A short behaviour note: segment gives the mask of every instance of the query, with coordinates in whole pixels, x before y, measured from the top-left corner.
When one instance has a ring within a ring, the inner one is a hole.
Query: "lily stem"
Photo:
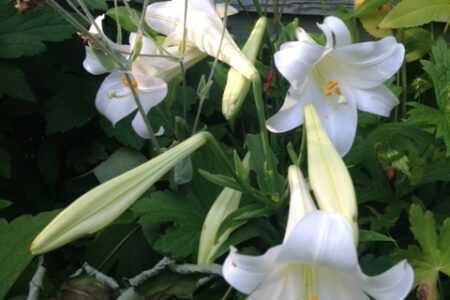
[[[221,52],[222,48],[222,46],[225,35],[227,23],[228,5],[228,0],[224,1],[225,6],[224,11],[223,27],[222,30],[218,49],[212,66],[211,71],[205,85],[206,89],[207,90],[203,91],[200,97],[199,105],[194,123],[194,125],[192,131],[192,135],[195,134],[198,124],[200,116],[201,111],[205,100],[206,100],[208,93],[209,95],[209,90],[214,73],[216,67],[218,62],[218,58]]]
[[[148,130],[150,137],[151,141],[156,152],[159,154],[161,153],[161,148],[157,140],[151,125],[147,118],[146,113],[141,103],[138,95],[136,91],[133,87],[132,81],[128,73],[124,72],[124,75],[126,79],[132,93],[133,94],[133,98],[138,108],[138,110],[141,115]]]
[[[264,104],[262,96],[262,86],[260,76],[258,72],[256,72],[252,79],[254,99],[257,112],[258,123],[259,123],[261,139],[264,157],[265,159],[264,166],[266,175],[265,178],[266,182],[269,184],[271,192],[277,192],[277,187],[274,175],[276,171],[275,167],[271,158],[270,148],[267,129],[265,125],[265,117]]]

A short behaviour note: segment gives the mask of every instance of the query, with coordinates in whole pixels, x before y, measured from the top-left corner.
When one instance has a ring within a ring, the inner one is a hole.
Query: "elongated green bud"
[[[322,125],[316,110],[313,104],[310,103],[304,106],[304,113],[307,136],[308,170],[310,183],[319,206],[322,210],[339,213],[347,219],[353,228],[356,243],[358,239],[357,208],[356,197],[352,181],[346,166],[341,157],[331,142]]]
[[[202,229],[199,246],[197,262],[199,264],[208,264],[213,262],[213,257],[218,249],[226,240],[232,232],[234,228],[229,228],[220,236],[217,235],[222,222],[233,212],[239,207],[242,194],[241,192],[231,188],[225,187],[216,199],[209,211],[205,219]],[[248,171],[249,165],[249,155],[246,155],[243,161],[244,168]]]
[[[223,96],[222,105],[222,111],[224,116],[228,120],[234,117],[239,111],[250,87],[251,81],[234,68],[230,68],[227,78],[227,82]],[[259,50],[262,39],[267,26],[267,20],[265,17],[261,17],[257,22],[242,50],[244,54],[249,60],[250,62],[254,63]]]
[[[37,237],[33,242],[30,249],[32,254],[39,254],[53,250],[66,244],[82,236],[93,233],[107,226],[119,216],[128,208],[151,186],[180,161],[189,155],[207,142],[209,133],[207,132],[200,132],[162,154],[143,164],[94,188],[76,200],[51,221]]]

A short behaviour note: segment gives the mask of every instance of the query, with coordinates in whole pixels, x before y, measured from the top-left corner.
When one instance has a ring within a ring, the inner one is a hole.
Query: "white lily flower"
[[[397,97],[382,83],[395,74],[403,62],[405,48],[392,37],[387,37],[378,41],[351,44],[351,36],[345,24],[336,17],[326,17],[323,24],[317,24],[328,40],[324,47],[314,43],[311,39],[300,27],[297,32],[298,41],[285,43],[275,55],[275,64],[282,75],[288,80],[291,85],[283,105],[279,111],[268,120],[266,124],[268,129],[273,132],[284,132],[303,124],[303,106],[307,103],[311,102],[315,104],[327,133],[340,154],[345,155],[351,147],[356,133],[357,117],[357,109],[383,116],[389,116],[390,112],[399,102]]]
[[[183,40],[184,24],[186,24],[186,39],[187,43],[197,48],[203,52],[215,57],[218,52],[223,28],[223,24],[221,20],[225,11],[222,5],[215,4],[212,0],[172,0],[170,1],[153,3],[147,7],[145,18],[146,22],[155,30],[167,36],[167,39],[179,43]],[[221,50],[218,59],[228,64],[243,74],[247,79],[251,80],[253,75],[257,72],[253,65],[240,50],[227,30],[225,30],[224,38],[222,42]],[[230,15],[238,11],[229,6],[228,9]],[[187,13],[185,14],[186,1],[187,1]],[[187,16],[186,21],[183,19]]]
[[[400,300],[405,298],[412,287],[414,274],[410,265],[404,260],[387,271],[377,276],[371,277],[365,275],[360,268],[354,243],[352,229],[349,223],[339,214],[320,211],[316,210],[308,191],[302,175],[298,167],[289,167],[289,179],[291,191],[291,204],[287,229],[283,244],[271,248],[264,255],[258,256],[241,255],[232,250],[223,265],[223,274],[227,282],[236,289],[249,295],[248,300],[292,300],[296,299],[307,300],[370,300],[369,296],[379,300]]]
[[[167,85],[166,83],[181,73],[180,63],[175,59],[170,59],[167,55],[177,57],[178,46],[165,47],[164,46],[158,47],[153,40],[143,36],[140,42],[142,43],[139,56],[132,62],[131,70],[127,71],[120,70],[116,67],[111,74],[106,77],[99,89],[96,96],[96,106],[100,113],[110,120],[114,126],[120,120],[132,113],[138,109],[132,91],[133,88],[138,96],[145,113],[147,114],[151,108],[159,104],[165,97],[167,93]],[[92,50],[86,46],[86,58],[83,63],[83,65],[87,71],[93,74],[101,74],[111,71],[104,67]],[[130,45],[119,45],[107,40],[107,43],[112,50],[123,52],[123,57],[128,57],[136,42],[137,38],[135,33],[131,33],[129,40]],[[141,113],[137,113],[132,122],[132,126],[136,133],[143,138],[151,138]],[[186,69],[203,58],[204,56],[201,52],[193,48],[189,48],[186,52],[183,61]],[[101,28],[102,15],[96,19],[97,27]],[[90,31],[93,33],[98,33],[97,28],[92,25]],[[127,80],[125,74],[129,75],[130,81]],[[155,134],[163,134],[161,130]],[[165,51],[160,49],[164,47]]]

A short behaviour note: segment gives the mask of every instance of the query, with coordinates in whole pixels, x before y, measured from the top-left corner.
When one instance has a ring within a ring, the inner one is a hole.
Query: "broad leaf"
[[[0,20],[0,57],[5,58],[16,58],[24,55],[29,56],[37,54],[45,50],[46,48],[42,41],[61,41],[70,37],[75,30],[66,20],[49,7],[43,6],[39,9],[34,11],[28,11],[22,14],[15,10],[8,9]],[[5,6],[5,2],[9,4],[9,0],[1,0],[1,6]]]
[[[29,247],[31,242],[39,231],[58,213],[56,211],[42,213],[35,216],[25,215],[19,217],[8,223],[5,219],[0,219],[0,246],[0,299],[3,299],[8,290],[26,267],[29,264],[33,257],[29,251]]]
[[[141,153],[136,150],[123,147],[118,149],[114,153],[109,156],[109,158],[96,167],[93,171],[98,180],[102,183],[123,173],[147,161],[146,157]]]
[[[450,4],[448,0],[402,0],[386,17],[380,25],[383,28],[400,28],[418,26],[425,24],[442,17],[450,15]]]
[[[24,73],[17,67],[13,65],[4,63],[0,63],[0,97],[7,95],[13,98],[29,101],[36,101],[35,97],[28,83],[24,77]]]

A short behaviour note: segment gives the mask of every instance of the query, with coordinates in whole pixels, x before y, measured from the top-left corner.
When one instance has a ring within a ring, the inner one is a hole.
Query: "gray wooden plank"
[[[331,14],[338,6],[342,6],[347,9],[352,9],[353,5],[353,0],[285,0],[284,3],[284,14],[305,15],[324,15],[324,7],[327,14]],[[252,0],[230,0],[230,4],[232,4],[236,9],[243,10],[242,5],[248,11],[252,12],[257,11],[255,7]],[[272,12],[272,0],[261,0],[260,3],[262,9],[268,12]],[[278,5],[282,6],[283,0],[280,0]],[[322,2],[323,3],[325,7],[322,6]]]

